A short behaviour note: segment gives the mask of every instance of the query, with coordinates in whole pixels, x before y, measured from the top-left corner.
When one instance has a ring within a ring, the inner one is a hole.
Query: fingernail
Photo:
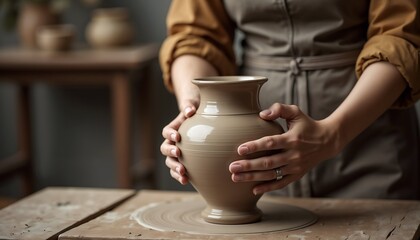
[[[243,180],[243,179],[242,175],[234,174],[233,177],[234,182],[235,181],[239,181]]]
[[[172,155],[173,156],[177,156],[176,153],[176,149],[171,149],[170,152]]]
[[[234,172],[238,172],[242,170],[242,166],[240,164],[236,163],[235,163],[231,165],[231,171]]]
[[[184,185],[185,184],[183,180],[183,177],[179,177],[178,180],[180,183]]]
[[[239,147],[239,154],[243,155],[249,153],[249,151],[250,151],[248,147],[244,146],[240,146],[242,147]]]
[[[264,115],[268,115],[266,116],[271,115],[272,111],[267,109],[262,111],[261,110],[260,114]]]
[[[175,142],[176,142],[177,138],[176,140],[176,134],[174,133],[173,132],[170,136],[171,140]]]
[[[190,107],[186,107],[184,110],[185,115],[188,116],[189,116],[189,112],[190,114],[193,109]]]
[[[255,195],[259,195],[263,193],[261,189],[256,188],[254,189],[253,190],[253,194]]]

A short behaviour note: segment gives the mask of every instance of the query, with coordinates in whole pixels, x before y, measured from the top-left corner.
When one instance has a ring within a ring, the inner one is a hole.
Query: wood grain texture
[[[56,239],[59,234],[67,230],[94,218],[114,207],[134,194],[135,192],[131,190],[114,190],[100,189],[78,188],[47,188],[4,208],[0,210],[0,239]]]
[[[269,200],[297,206],[313,211],[319,216],[318,222],[306,228],[289,232],[239,235],[199,235],[174,232],[161,232],[144,228],[130,217],[133,212],[141,207],[154,202],[167,201],[183,198],[198,197],[197,193],[147,191],[140,191],[138,194],[116,208],[104,214],[93,220],[68,231],[59,236],[59,240],[90,239],[216,239],[303,239],[307,240],[312,239],[413,239],[419,238],[420,210],[420,202],[416,201],[365,200],[314,199],[300,199],[263,196]]]

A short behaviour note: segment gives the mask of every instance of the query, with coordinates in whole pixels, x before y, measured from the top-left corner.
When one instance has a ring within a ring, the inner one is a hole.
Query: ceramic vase
[[[129,16],[127,10],[123,8],[104,8],[102,9],[98,9],[93,12],[92,20],[90,22],[87,26],[86,31],[86,37],[88,42],[92,47],[97,48],[112,48],[130,45],[133,41],[134,35],[134,29],[132,25],[129,20]]]
[[[74,25],[64,24],[62,25],[48,25],[41,27],[38,31],[37,35],[37,39],[38,47],[43,50],[50,52],[60,52],[70,50],[72,46],[75,36],[75,30]]]
[[[53,12],[48,4],[34,2],[34,3],[28,1],[23,4],[17,20],[17,30],[21,44],[27,48],[37,48],[37,32],[39,28],[45,25],[57,24],[59,22],[59,18],[57,14]]]
[[[280,125],[271,121],[266,121],[260,118],[259,91],[263,83],[267,81],[266,77],[244,76],[233,76],[225,77],[210,77],[192,80],[200,89],[200,105],[195,115],[183,122],[179,130],[182,139],[177,145],[181,151],[180,162],[185,166],[190,182],[205,200],[207,205],[201,214],[205,221],[220,224],[239,224],[255,222],[260,220],[262,213],[257,207],[257,203],[262,195],[254,195],[252,191],[253,187],[262,182],[243,182],[237,183],[233,182],[228,167],[233,161],[246,158],[237,154],[237,148],[242,143],[269,135],[280,134],[284,132]],[[246,157],[249,159],[270,154],[269,152],[261,152]]]

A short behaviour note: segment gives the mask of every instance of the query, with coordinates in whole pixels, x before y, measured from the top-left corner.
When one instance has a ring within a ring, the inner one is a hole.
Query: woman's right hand
[[[163,128],[162,135],[165,139],[161,146],[161,153],[166,156],[165,164],[170,170],[170,175],[176,180],[185,186],[188,182],[188,178],[186,175],[186,170],[184,166],[177,160],[181,153],[180,149],[176,146],[176,142],[180,141],[181,137],[178,130],[182,123],[188,118],[194,115],[196,111],[196,107],[191,104],[184,108],[184,111],[179,113],[177,117],[171,122]]]

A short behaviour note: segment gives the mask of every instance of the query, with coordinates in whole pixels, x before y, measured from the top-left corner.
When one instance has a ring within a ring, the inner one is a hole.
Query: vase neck
[[[210,83],[204,82],[199,82],[201,83],[193,82],[200,88],[200,105],[197,111],[197,114],[206,115],[227,115],[250,114],[255,114],[260,111],[259,96],[259,91],[262,85],[267,79],[260,81],[255,80],[253,81],[245,81],[235,82],[235,81],[227,83],[222,81],[219,83],[214,81]]]

